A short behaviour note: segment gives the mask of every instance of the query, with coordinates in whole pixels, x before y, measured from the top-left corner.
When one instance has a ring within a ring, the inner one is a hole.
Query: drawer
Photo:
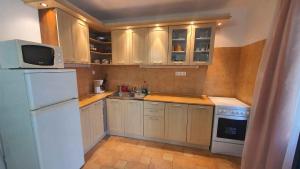
[[[148,101],[144,101],[144,108],[147,109],[155,109],[159,110],[157,109],[164,110],[165,106],[165,103],[161,102],[154,102]]]
[[[162,116],[163,118],[164,114],[164,109],[149,108],[144,108],[144,115],[147,116],[145,115],[152,116]]]
[[[187,110],[188,108],[188,104],[181,104],[171,103],[167,103],[166,105],[166,109],[178,109]]]

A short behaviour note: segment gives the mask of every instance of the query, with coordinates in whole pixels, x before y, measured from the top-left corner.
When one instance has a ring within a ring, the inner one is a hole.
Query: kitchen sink
[[[112,95],[107,98],[115,99],[130,100],[143,100],[144,96],[142,96],[139,94],[128,92],[117,92]]]

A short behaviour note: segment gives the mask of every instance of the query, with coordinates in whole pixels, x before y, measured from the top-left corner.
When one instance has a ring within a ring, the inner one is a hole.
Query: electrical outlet
[[[186,72],[175,72],[175,76],[186,76]]]
[[[95,70],[92,70],[92,75],[95,75],[96,71],[95,73]]]

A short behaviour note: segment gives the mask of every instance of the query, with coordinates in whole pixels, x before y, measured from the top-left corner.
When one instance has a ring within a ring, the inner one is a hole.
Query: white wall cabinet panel
[[[64,61],[67,63],[90,63],[90,57],[89,36],[89,31],[88,27],[86,23],[66,13],[59,9],[56,9],[57,19],[58,41],[59,45],[62,49],[64,57]],[[50,24],[49,27],[51,26]]]
[[[89,63],[90,61],[90,56],[89,37],[89,31],[88,27],[84,22],[77,19],[75,19],[72,25],[73,27],[73,47],[75,58],[76,61],[80,63]]]
[[[168,103],[166,104],[165,119],[165,138],[168,140],[179,142],[186,142],[187,134],[187,123],[188,105],[184,104],[178,104]]]
[[[146,28],[142,28],[140,29],[133,29],[132,32],[132,54],[130,58],[130,64],[146,64],[147,62],[148,36],[148,29]]]
[[[129,59],[132,53],[132,31],[130,30],[115,30],[111,32],[112,36],[112,63],[115,64],[121,64],[119,65],[125,64],[129,64]]]
[[[148,51],[148,63],[151,64],[167,64],[168,48],[168,27],[155,27],[157,28],[153,28],[149,29],[149,35],[148,33],[149,38]]]

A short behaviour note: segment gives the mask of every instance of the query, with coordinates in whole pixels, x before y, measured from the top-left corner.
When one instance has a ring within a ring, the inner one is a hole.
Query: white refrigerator
[[[0,70],[0,143],[2,148],[0,158],[6,169],[80,169],[84,163],[84,156],[81,132],[80,117],[78,99],[76,76],[75,70],[59,69],[12,69],[10,70]]]

